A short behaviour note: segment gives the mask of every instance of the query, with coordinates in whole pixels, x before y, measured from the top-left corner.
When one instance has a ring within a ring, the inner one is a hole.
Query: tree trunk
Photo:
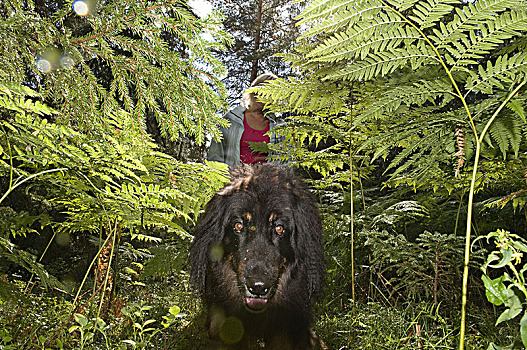
[[[250,80],[251,82],[255,80],[258,75],[259,60],[258,53],[260,49],[262,22],[263,4],[263,0],[258,0],[256,18],[255,23],[255,30],[256,30],[254,38],[253,56]]]

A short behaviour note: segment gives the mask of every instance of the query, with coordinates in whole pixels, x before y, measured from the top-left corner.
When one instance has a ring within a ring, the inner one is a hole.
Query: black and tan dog
[[[262,165],[237,167],[231,174],[231,182],[209,202],[203,215],[200,219],[190,251],[191,280],[199,291],[208,309],[208,326],[210,336],[218,341],[222,349],[264,349],[289,350],[324,349],[323,344],[312,331],[312,305],[322,292],[325,276],[321,223],[317,207],[313,197],[293,171],[277,165],[264,164]]]

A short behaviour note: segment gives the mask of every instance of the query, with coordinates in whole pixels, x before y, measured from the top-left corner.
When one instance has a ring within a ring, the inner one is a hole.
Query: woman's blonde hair
[[[243,94],[242,99],[242,104],[246,107],[248,111],[252,111],[254,107],[256,104],[256,100],[255,96],[253,92],[247,93],[247,92]],[[258,76],[251,84],[250,87],[253,87],[258,86],[265,82],[265,81],[278,78],[277,76],[272,73],[268,72]]]

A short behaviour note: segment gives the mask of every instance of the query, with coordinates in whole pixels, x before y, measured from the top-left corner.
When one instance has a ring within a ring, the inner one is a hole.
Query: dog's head
[[[232,172],[231,182],[212,199],[198,225],[194,241],[190,251],[191,279],[202,293],[206,291],[207,275],[214,268],[223,273],[235,274],[239,300],[249,312],[263,312],[273,301],[273,297],[278,293],[287,293],[285,285],[293,280],[305,286],[306,298],[310,299],[321,293],[324,277],[324,268],[322,246],[322,229],[318,212],[313,198],[293,171],[277,165],[266,164],[255,166],[242,166]]]

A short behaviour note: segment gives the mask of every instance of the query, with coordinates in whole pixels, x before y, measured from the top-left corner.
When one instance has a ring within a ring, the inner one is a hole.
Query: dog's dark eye
[[[235,231],[239,233],[243,228],[243,223],[239,222],[236,222],[234,225],[234,227]]]
[[[278,235],[282,235],[284,232],[284,227],[282,225],[278,225],[275,227],[275,231]]]

